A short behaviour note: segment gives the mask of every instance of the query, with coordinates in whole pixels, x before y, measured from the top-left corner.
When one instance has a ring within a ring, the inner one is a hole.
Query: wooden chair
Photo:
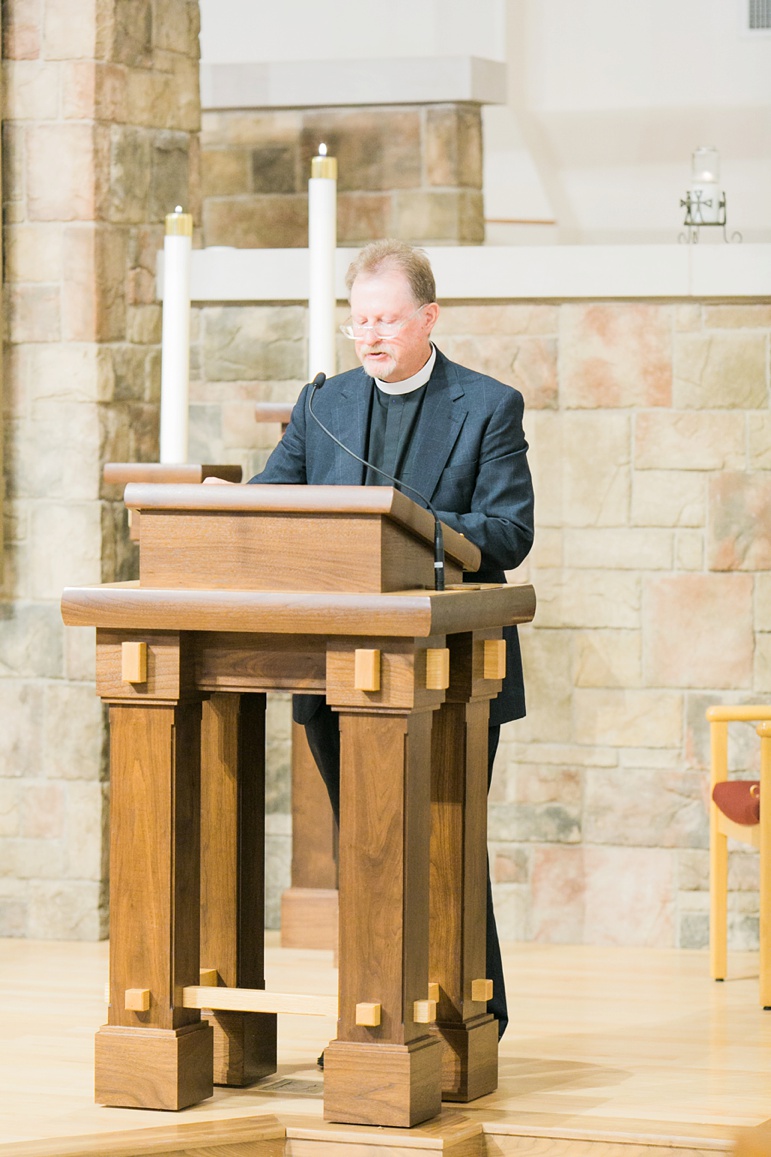
[[[708,708],[707,717],[710,724],[711,747],[710,820],[710,955],[711,977],[716,980],[725,980],[727,971],[728,837],[759,849],[760,856],[760,917],[759,944],[760,1004],[765,1009],[771,1008],[771,943],[768,908],[771,903],[771,805],[761,806],[759,822],[739,823],[728,817],[714,801],[713,795],[716,785],[728,781],[728,726],[734,722],[755,723],[761,740],[760,800],[771,801],[771,705],[721,706]]]

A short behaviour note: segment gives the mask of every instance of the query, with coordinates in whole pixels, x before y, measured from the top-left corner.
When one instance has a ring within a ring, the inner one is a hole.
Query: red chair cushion
[[[712,797],[719,810],[730,820],[738,824],[751,826],[759,823],[760,808],[759,781],[739,780],[731,780],[717,783],[713,790]]]

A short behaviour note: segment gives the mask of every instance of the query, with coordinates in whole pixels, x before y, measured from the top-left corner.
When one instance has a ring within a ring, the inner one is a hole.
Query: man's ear
[[[440,308],[437,302],[432,302],[426,306],[423,312],[423,316],[426,324],[427,333],[430,334],[438,320],[440,312]]]

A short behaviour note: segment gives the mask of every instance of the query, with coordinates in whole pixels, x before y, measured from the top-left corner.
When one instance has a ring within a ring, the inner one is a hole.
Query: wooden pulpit
[[[61,600],[66,624],[97,627],[97,692],[110,707],[111,773],[111,934],[109,1015],[96,1037],[96,1100],[109,1105],[179,1109],[211,1095],[213,1084],[244,1085],[276,1069],[276,1013],[301,1006],[303,998],[266,994],[263,969],[264,695],[271,690],[324,693],[341,721],[340,895],[338,1033],[325,1052],[324,1117],[335,1122],[411,1126],[438,1114],[442,1098],[465,1101],[489,1092],[497,1085],[497,1024],[485,1009],[490,987],[485,975],[487,725],[490,698],[500,690],[504,655],[501,626],[532,619],[535,598],[531,586],[462,585],[462,571],[479,567],[478,548],[446,527],[447,590],[433,591],[433,517],[388,487],[133,485],[126,487],[126,505],[141,512],[139,581],[68,589]]]

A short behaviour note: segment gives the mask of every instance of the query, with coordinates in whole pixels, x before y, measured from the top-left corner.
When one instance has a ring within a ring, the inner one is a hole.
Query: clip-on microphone
[[[312,382],[307,405],[308,411],[319,427],[331,438],[334,443],[358,462],[382,477],[400,489],[409,491],[421,499],[435,519],[434,540],[434,561],[435,591],[445,591],[445,562],[442,525],[432,504],[421,492],[392,476],[356,454],[346,446],[322,423],[313,410],[312,404],[316,391],[322,388],[326,380],[326,375],[320,371]]]

